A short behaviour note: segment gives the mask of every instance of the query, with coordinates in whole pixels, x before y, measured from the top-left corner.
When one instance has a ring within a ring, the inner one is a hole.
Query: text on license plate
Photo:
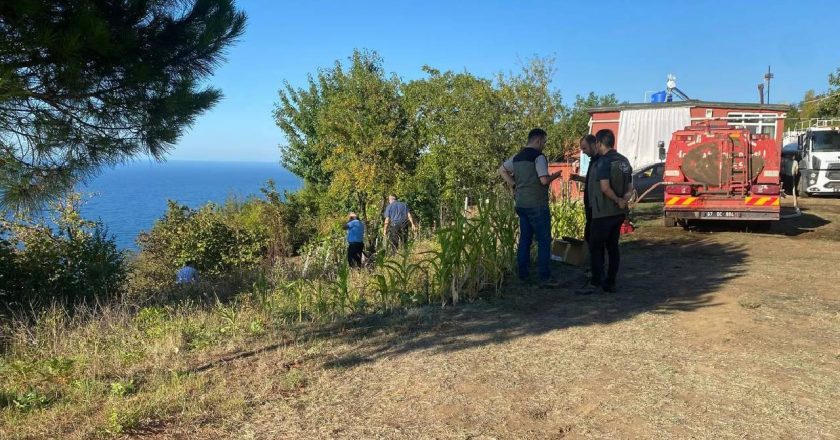
[[[701,216],[707,218],[735,218],[740,217],[740,213],[729,211],[704,211]]]

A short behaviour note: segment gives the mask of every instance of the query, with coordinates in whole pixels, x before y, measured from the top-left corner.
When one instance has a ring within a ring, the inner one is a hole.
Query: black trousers
[[[585,220],[584,237],[584,241],[588,244],[590,240],[591,232],[592,215],[592,211],[591,207],[585,207]]]
[[[403,222],[399,224],[393,224],[389,226],[388,231],[388,239],[391,251],[395,252],[408,241],[409,223],[407,222]]]
[[[364,247],[364,243],[358,242],[348,243],[347,253],[347,257],[348,261],[350,267],[361,267],[362,263],[362,255]]]
[[[620,230],[625,218],[624,214],[613,216],[593,219],[591,223],[591,235],[589,243],[591,262],[591,282],[595,285],[601,285],[603,284],[611,286],[615,284],[620,263],[619,242]],[[609,258],[609,262],[605,277],[604,279],[605,250]]]

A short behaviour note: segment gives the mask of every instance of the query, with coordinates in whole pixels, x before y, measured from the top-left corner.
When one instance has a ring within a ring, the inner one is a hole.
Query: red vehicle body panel
[[[749,130],[711,123],[690,126],[673,134],[667,153],[664,181],[666,185],[664,215],[680,219],[727,220],[778,220],[780,211],[780,178],[781,152],[776,140],[764,135],[752,135]]]

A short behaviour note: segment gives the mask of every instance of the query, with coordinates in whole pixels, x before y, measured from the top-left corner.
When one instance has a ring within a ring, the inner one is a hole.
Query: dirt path
[[[481,305],[469,305],[450,310],[419,309],[397,317],[376,318],[335,329],[308,346],[274,351],[228,364],[219,374],[235,389],[247,389],[253,402],[247,412],[200,427],[174,426],[155,437],[198,438],[311,439],[319,438],[492,439],[672,438],[829,439],[840,437],[840,276],[840,200],[805,200],[806,215],[774,226],[770,234],[694,231],[648,225],[639,229],[624,246],[623,293],[607,297],[578,297],[571,293],[583,277],[576,269],[563,269],[570,286],[557,292],[533,292],[522,286],[512,286],[520,295]],[[289,356],[301,357],[291,369],[299,370],[299,385],[294,392],[277,392],[277,383],[288,380]]]

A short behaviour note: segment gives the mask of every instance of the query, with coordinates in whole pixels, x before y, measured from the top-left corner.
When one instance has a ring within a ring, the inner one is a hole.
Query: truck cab
[[[809,128],[799,135],[798,143],[801,157],[799,164],[800,177],[798,190],[800,196],[807,196],[825,194],[840,194],[840,120],[823,121],[816,126]],[[830,126],[831,121],[838,126]]]

